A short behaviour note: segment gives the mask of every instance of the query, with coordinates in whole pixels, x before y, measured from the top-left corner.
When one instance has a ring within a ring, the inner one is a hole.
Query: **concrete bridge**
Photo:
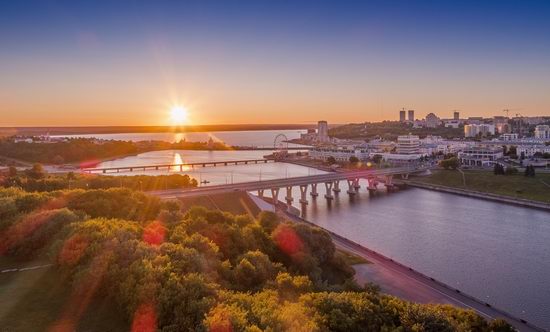
[[[219,166],[255,164],[272,162],[276,161],[272,159],[267,159],[262,159],[233,160],[229,161],[216,161],[204,162],[190,163],[151,165],[129,166],[112,167],[102,168],[87,168],[80,170],[85,173],[112,173],[127,172],[152,170],[160,170],[164,169],[169,170],[173,168],[179,168],[180,172],[185,168],[214,167]]]
[[[366,179],[368,183],[367,189],[371,192],[375,191],[378,183],[384,183],[389,189],[393,188],[393,184],[392,180],[394,176],[399,176],[403,178],[408,178],[409,174],[422,172],[427,169],[420,167],[414,168],[408,167],[395,168],[341,172],[335,172],[324,174],[289,178],[219,185],[215,185],[189,189],[176,189],[148,192],[165,199],[192,197],[213,194],[218,194],[239,191],[246,191],[248,192],[257,191],[259,196],[263,197],[265,190],[269,191],[275,202],[277,202],[281,189],[286,191],[285,201],[290,205],[294,200],[292,193],[292,187],[300,187],[300,193],[299,202],[302,204],[308,204],[308,189],[310,196],[315,197],[319,196],[318,187],[320,183],[324,188],[324,197],[329,200],[335,199],[333,194],[342,191],[341,184],[347,185],[346,192],[350,195],[354,195],[358,193],[360,179]]]

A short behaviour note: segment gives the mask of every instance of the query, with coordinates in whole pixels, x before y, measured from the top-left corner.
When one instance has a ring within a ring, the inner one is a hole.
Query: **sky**
[[[459,110],[462,117],[504,115],[503,108],[525,116],[550,115],[550,1],[507,0],[493,1],[398,1],[322,1],[251,0],[247,1],[18,1],[2,1],[0,12],[0,126],[166,125],[170,124],[169,111],[173,105],[180,105],[189,111],[189,124],[312,123],[321,119],[334,123],[397,120],[401,108],[414,109],[418,119],[431,112],[443,118],[452,117],[453,110]]]

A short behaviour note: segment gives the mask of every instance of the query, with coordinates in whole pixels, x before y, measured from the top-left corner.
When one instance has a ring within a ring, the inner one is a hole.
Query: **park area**
[[[538,172],[535,177],[525,177],[522,172],[511,175],[495,175],[492,171],[474,170],[461,171],[455,170],[435,170],[431,176],[421,177],[416,177],[413,181],[427,184],[444,186],[454,188],[470,190],[480,192],[485,192],[494,194],[514,197],[536,201],[546,202],[550,202],[550,173],[546,173]]]

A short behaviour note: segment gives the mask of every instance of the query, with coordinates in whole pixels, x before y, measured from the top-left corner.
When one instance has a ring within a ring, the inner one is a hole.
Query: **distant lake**
[[[191,142],[207,142],[211,137],[214,141],[223,142],[228,145],[235,146],[274,147],[274,141],[277,135],[281,134],[285,135],[288,139],[294,139],[299,138],[301,133],[305,133],[307,130],[261,130],[259,131],[225,131],[203,132],[177,133],[131,133],[109,134],[88,134],[66,135],[56,135],[51,137],[88,138],[95,138],[105,140],[136,141],[164,141],[172,143],[184,140]]]

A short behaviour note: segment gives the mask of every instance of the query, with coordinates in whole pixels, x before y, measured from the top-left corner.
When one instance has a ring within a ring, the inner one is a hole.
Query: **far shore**
[[[230,125],[193,125],[176,127],[170,126],[84,126],[48,127],[44,126],[38,127],[0,127],[0,136],[25,135],[44,135],[48,134],[53,135],[102,134],[145,133],[182,133],[201,132],[224,131],[247,131],[270,130],[303,130],[315,128],[317,125],[309,124],[232,124]]]

